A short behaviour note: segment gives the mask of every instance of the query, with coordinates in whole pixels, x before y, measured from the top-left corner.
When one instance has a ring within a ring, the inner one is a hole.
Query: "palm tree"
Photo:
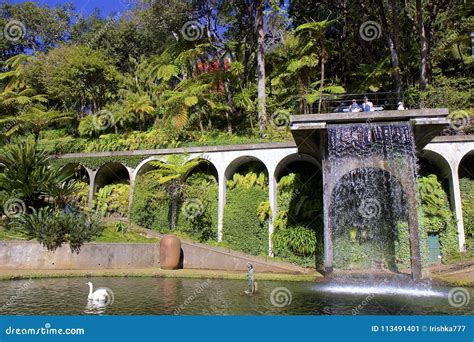
[[[46,151],[39,149],[36,142],[30,139],[18,144],[11,144],[4,146],[0,153],[0,193],[5,194],[16,194],[18,200],[22,200],[26,208],[33,207],[37,207],[47,199],[51,199],[56,207],[61,207],[69,201],[76,190],[76,182],[71,179],[71,175],[64,172],[62,168],[50,165],[51,158]]]
[[[1,73],[0,74],[0,81],[2,80],[9,79],[5,87],[4,91],[12,91],[20,89],[23,89],[27,87],[25,79],[24,67],[26,63],[34,57],[30,55],[20,54],[10,58],[5,61],[4,66],[11,70]]]
[[[49,177],[47,169],[49,158],[46,152],[38,149],[36,143],[30,140],[19,144],[11,145],[6,145],[2,150],[0,154],[0,189],[9,193],[19,193],[23,196],[19,199],[23,200],[27,208],[37,203],[44,194],[44,187],[48,182]]]
[[[51,110],[47,110],[47,108],[42,105],[33,105],[17,116],[9,116],[0,120],[0,124],[7,128],[2,134],[8,137],[16,133],[28,131],[32,132],[35,136],[35,140],[38,140],[40,131],[55,124],[67,122],[73,120],[73,115],[70,113]]]
[[[151,165],[158,169],[149,172],[151,177],[155,178],[160,185],[164,185],[167,193],[170,199],[170,230],[176,230],[178,205],[183,195],[183,190],[185,183],[185,178],[192,169],[200,164],[202,160],[196,159],[187,162],[187,155],[174,155],[167,158],[166,162],[161,161],[151,162]]]
[[[142,129],[148,118],[152,116],[155,111],[155,108],[151,99],[146,93],[138,94],[132,93],[128,91],[124,103],[126,112],[133,113],[140,124],[140,129]]]

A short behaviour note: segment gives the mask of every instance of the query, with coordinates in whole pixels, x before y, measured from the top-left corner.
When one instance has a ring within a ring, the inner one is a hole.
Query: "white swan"
[[[106,289],[99,289],[94,292],[93,291],[93,285],[90,281],[86,284],[89,285],[89,290],[88,299],[94,301],[100,302],[104,302],[108,300],[110,296],[110,295]]]

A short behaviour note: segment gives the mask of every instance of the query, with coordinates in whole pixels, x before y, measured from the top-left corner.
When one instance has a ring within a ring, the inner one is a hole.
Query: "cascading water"
[[[325,168],[325,182],[327,189],[325,201],[329,203],[327,223],[330,227],[334,252],[334,263],[337,268],[368,268],[375,269],[386,268],[396,271],[402,261],[397,254],[397,250],[409,248],[408,233],[400,237],[400,231],[408,229],[408,224],[416,224],[416,208],[415,191],[416,163],[414,137],[411,125],[407,122],[375,123],[328,125],[328,151]]]

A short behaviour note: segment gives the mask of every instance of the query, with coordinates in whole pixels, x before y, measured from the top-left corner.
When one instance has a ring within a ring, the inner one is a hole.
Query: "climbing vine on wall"
[[[231,248],[239,250],[255,255],[265,255],[268,250],[268,218],[271,214],[269,210],[268,197],[268,183],[266,175],[262,173],[249,172],[243,175],[236,173],[233,177],[227,184],[227,199],[225,208],[223,230],[223,241]]]
[[[59,165],[76,164],[80,164],[86,167],[94,170],[98,169],[105,164],[111,162],[116,162],[134,168],[144,160],[151,156],[103,156],[101,157],[88,157],[66,158],[60,158],[52,160],[52,163]]]
[[[474,180],[466,178],[462,178],[460,181],[461,197],[462,201],[463,215],[464,228],[466,233],[466,237],[470,239],[474,239]]]

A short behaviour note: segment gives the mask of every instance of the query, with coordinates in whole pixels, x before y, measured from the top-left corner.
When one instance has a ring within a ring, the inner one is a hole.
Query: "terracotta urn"
[[[174,269],[178,269],[180,265],[181,249],[181,242],[176,236],[172,235],[164,235],[160,242],[160,266],[162,269],[166,269],[170,270]]]

